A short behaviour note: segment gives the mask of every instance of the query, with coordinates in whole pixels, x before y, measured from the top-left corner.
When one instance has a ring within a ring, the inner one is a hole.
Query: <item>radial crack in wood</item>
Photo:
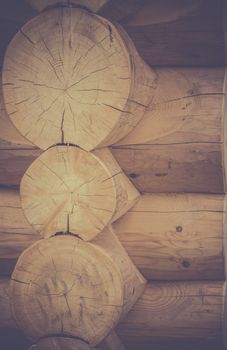
[[[58,143],[68,143],[78,145],[84,149],[90,150],[113,144],[130,132],[142,117],[148,104],[152,99],[157,82],[155,73],[142,61],[135,49],[133,44],[122,28],[115,26],[107,20],[81,9],[69,8],[56,8],[41,14],[30,21],[15,35],[6,52],[3,70],[3,89],[6,107],[9,116],[22,135],[34,144],[43,149]]]
[[[124,174],[108,149],[97,150],[94,154],[72,146],[56,146],[49,149],[33,162],[24,175],[21,182],[21,197],[22,205],[25,215],[36,231],[40,232],[45,238],[60,232],[70,232],[85,240],[90,240],[100,232],[109,223],[115,220],[126,212],[135,202],[140,195]]]
[[[84,242],[73,236],[59,236],[39,241],[23,253],[19,259],[11,279],[12,307],[14,316],[20,328],[24,330],[29,337],[35,340],[50,334],[63,334],[81,338],[92,344],[99,344],[117,323],[121,315],[124,297],[123,292],[123,282],[120,272],[108,255],[98,247]]]

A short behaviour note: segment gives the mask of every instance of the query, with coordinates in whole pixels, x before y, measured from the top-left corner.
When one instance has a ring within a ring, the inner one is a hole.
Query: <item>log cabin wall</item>
[[[225,124],[226,99],[225,56],[225,14],[225,1],[171,1],[127,1],[123,4],[117,1],[71,1],[82,10],[90,6],[91,10],[112,21],[119,21],[133,41],[140,55],[151,66],[153,91],[143,116],[129,133],[120,139],[108,145],[117,163],[114,167],[109,153],[100,158],[104,168],[108,165],[115,176],[121,168],[127,178],[112,185],[118,188],[122,182],[126,188],[129,178],[134,185],[132,198],[136,199],[138,190],[141,194],[134,205],[128,205],[127,210],[119,209],[119,217],[112,209],[112,227],[109,234],[104,231],[91,240],[94,247],[107,252],[116,265],[116,253],[126,262],[128,274],[118,265],[119,272],[128,281],[130,275],[133,281],[124,285],[119,284],[118,292],[124,291],[128,301],[130,286],[138,290],[138,302],[132,301],[125,312],[122,304],[117,305],[123,309],[120,322],[115,330],[120,338],[113,332],[97,346],[101,349],[120,350],[125,344],[126,349],[184,350],[199,349],[226,349],[225,329],[226,325],[225,303],[226,273],[225,262],[226,206],[225,191],[226,185]],[[0,210],[0,272],[2,276],[0,286],[1,304],[0,327],[17,329],[20,322],[15,323],[15,317],[21,319],[21,313],[27,314],[26,308],[29,302],[21,303],[24,297],[23,286],[20,282],[25,257],[29,262],[39,244],[48,244],[48,238],[42,241],[33,220],[23,209],[29,207],[20,200],[19,187],[23,174],[28,173],[44,153],[17,131],[10,120],[1,95],[0,164],[1,203]],[[16,3],[10,3],[4,12],[2,23],[5,33],[1,42],[1,54],[3,58],[11,36],[26,22],[46,6],[51,9],[55,1],[36,1],[28,0],[21,11]],[[24,348],[57,349],[66,348],[91,349],[97,344],[88,345],[89,332],[85,331],[87,338],[79,339],[46,337]],[[140,289],[145,286],[140,275],[132,268],[132,261],[148,282],[144,294]],[[118,318],[115,311],[110,311],[109,315],[115,327]],[[31,266],[31,273],[39,269],[40,264]],[[27,328],[26,317],[22,317],[26,325],[20,328]],[[14,291],[13,303],[9,296]],[[63,239],[57,236],[51,242]],[[12,273],[11,288],[8,279]],[[33,284],[34,296],[38,293]],[[132,310],[125,316],[129,309],[135,303]],[[131,259],[126,259],[125,250]],[[119,191],[116,204],[121,196]],[[88,232],[85,227],[84,236]],[[48,237],[49,225],[46,231]]]

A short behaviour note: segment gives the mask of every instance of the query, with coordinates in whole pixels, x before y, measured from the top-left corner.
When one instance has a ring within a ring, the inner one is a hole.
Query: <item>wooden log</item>
[[[221,349],[222,330],[225,330],[223,322],[223,305],[224,299],[223,294],[224,282],[189,282],[185,283],[179,282],[160,282],[158,283],[150,283],[146,288],[145,292],[135,305],[124,321],[120,322],[117,332],[130,350],[149,350],[153,347],[159,350],[166,350],[172,347],[177,350],[191,350],[192,348],[196,350],[206,350]],[[0,299],[0,308],[4,302],[4,299]],[[0,327],[2,319],[2,313],[0,313]]]
[[[87,152],[77,147],[60,145],[50,148],[34,161],[27,170],[22,179],[20,188],[22,205],[25,215],[36,231],[40,232],[42,236],[47,237],[59,232],[70,232],[85,240],[89,240],[96,236],[104,227],[118,218],[131,208],[139,196],[138,192],[124,174],[108,149],[98,150],[94,153]]]
[[[40,340],[35,344],[31,346],[29,350],[95,350],[95,348],[89,346],[89,344],[81,340],[73,338],[61,337],[57,336],[59,337],[47,337],[43,338]]]
[[[223,282],[189,282],[185,283],[179,282],[150,283],[147,287],[145,292],[129,314],[119,326],[117,331],[124,342],[130,350],[139,349],[147,350],[153,348],[160,350],[166,350],[172,348],[178,350],[182,349],[187,350],[192,349],[201,350],[210,349],[208,350],[221,349],[222,337],[223,313],[223,304],[224,300],[223,293]]]
[[[112,151],[120,166],[131,179],[136,187],[143,193],[165,192],[212,193],[224,193],[225,180],[223,176],[225,170],[223,150],[224,146],[223,123],[225,122],[223,106],[223,93],[226,89],[224,82],[224,68],[156,68],[155,73],[158,77],[158,84],[153,101],[145,115],[134,131],[120,142],[112,147]],[[0,184],[7,185],[18,185],[23,174],[28,166],[40,152],[36,150],[24,150],[24,146],[18,146],[16,142],[18,135],[14,134],[15,143],[10,146],[1,145],[0,160]]]
[[[47,337],[43,338],[40,340],[35,344],[31,346],[29,350],[85,350],[90,350],[94,349],[103,350],[125,350],[125,349],[119,338],[116,333],[113,330],[105,339],[105,340],[95,348],[91,348],[88,344],[81,340],[73,338],[61,337]]]
[[[224,231],[225,227],[223,223],[226,217],[224,208],[225,197],[221,195],[175,194],[159,194],[155,195],[146,195],[142,196],[136,205],[124,216],[114,223],[114,228],[119,239],[137,267],[148,280],[220,280],[224,279],[224,257],[223,253]]]
[[[30,338],[35,340],[51,334],[65,334],[83,339],[93,346],[101,342],[116,325],[120,318],[124,317],[129,310],[144,291],[145,281],[133,265],[113,234],[106,233],[100,245],[87,243],[71,235],[59,236],[39,241],[26,250],[20,257],[11,278],[11,296],[12,312],[19,326]]]
[[[81,9],[69,8],[58,8],[44,12],[27,23],[15,36],[8,47],[5,57],[3,71],[3,89],[6,107],[9,116],[22,135],[40,148],[45,149],[55,144],[61,143],[78,145],[84,149],[89,150],[109,145],[114,143],[130,132],[142,117],[146,107],[152,99],[157,82],[155,74],[140,58],[128,36],[108,21]]]
[[[20,198],[17,190],[1,189],[0,190],[1,205],[0,208],[0,220],[1,224],[0,233],[0,256],[1,260],[0,267],[0,274],[10,274],[13,268],[18,257],[24,249],[41,238],[29,224],[24,216],[23,211],[21,207]]]
[[[224,44],[222,20],[222,0],[190,0],[170,0],[148,1],[141,1],[142,5],[140,10],[136,11],[134,15],[123,20],[123,25],[135,44],[140,54],[146,62],[152,66],[212,66],[223,65],[224,59]]]
[[[224,193],[224,172],[225,167],[223,163],[224,151],[223,122],[225,119],[223,109],[224,87],[224,68],[211,69],[203,68],[198,69],[174,68],[161,68],[155,70],[158,77],[158,86],[153,100],[143,118],[133,131],[116,145],[112,146],[113,153],[121,167],[131,179],[140,192],[146,193],[163,192],[187,192]]]
[[[9,283],[9,279],[7,278],[2,278],[1,276],[0,281],[0,311],[1,309],[0,316],[0,329],[3,328],[10,328],[14,329],[17,328],[17,324],[13,317],[11,309],[10,300]]]
[[[226,201],[223,195],[173,194],[158,194],[142,196],[134,207],[112,225],[118,238],[137,267],[148,280],[209,280],[224,279],[224,260],[223,245],[225,241],[224,237],[226,224],[222,224],[226,219],[224,206]],[[19,255],[34,242],[41,238],[27,222],[20,207],[19,195],[17,191],[0,190],[0,196],[3,202],[0,211],[0,274],[5,275],[11,274]]]

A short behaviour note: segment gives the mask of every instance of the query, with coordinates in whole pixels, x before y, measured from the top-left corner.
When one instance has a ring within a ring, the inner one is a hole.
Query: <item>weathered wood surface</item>
[[[105,339],[101,344],[98,344],[96,348],[90,347],[89,344],[88,344],[81,340],[73,338],[61,337],[46,337],[42,339],[35,344],[30,347],[29,350],[96,350],[94,349],[101,350],[125,350],[125,349],[119,338],[113,330]]]
[[[50,334],[65,334],[82,339],[94,345],[100,342],[118,322],[123,304],[123,293],[121,276],[112,261],[104,252],[88,243],[71,236],[60,236],[43,240],[36,243],[23,253],[20,257],[11,278],[12,306],[13,315],[19,326],[29,338],[36,340]]]
[[[73,338],[61,337],[47,337],[43,338],[35,344],[30,347],[29,350],[95,350],[95,348],[89,346],[89,344],[81,340]]]
[[[126,349],[131,350],[149,350],[153,347],[159,350],[166,350],[172,347],[177,350],[189,350],[193,349],[200,350],[210,349],[208,350],[221,349],[223,320],[223,282],[189,282],[185,283],[179,282],[164,283],[149,284],[146,288],[145,292],[135,305],[124,321],[121,322],[117,330],[120,337],[127,346]],[[0,326],[2,326],[3,314],[0,314]],[[7,287],[7,280],[4,280],[4,286]],[[0,303],[4,303],[4,299],[0,299]]]
[[[145,280],[135,268],[113,233],[105,232],[102,238],[97,239],[95,243],[88,243],[71,235],[62,235],[38,241],[22,253],[19,258],[11,278],[11,302],[13,315],[19,326],[30,339],[37,340],[52,334],[67,334],[73,337],[79,337],[93,346],[99,344],[117,324],[120,319],[126,315],[144,291],[145,285]]]
[[[32,163],[25,173],[21,181],[20,190],[22,207],[26,217],[36,231],[40,233],[43,237],[49,237],[59,232],[70,232],[85,240],[91,240],[109,224],[121,216],[131,208],[135,203],[139,196],[138,192],[122,171],[109,150],[107,148],[98,150],[93,153],[85,151],[77,147],[61,145],[50,148],[43,153]]]
[[[174,195],[156,194],[158,195],[144,195],[132,209],[113,225],[119,239],[136,265],[147,279],[152,280],[183,280],[224,279],[224,255],[223,251],[224,231],[223,221],[225,217],[224,204],[224,196],[214,195],[184,194]]]
[[[176,0],[172,1],[166,0],[153,1],[147,0],[142,8],[134,16],[123,22],[124,27],[133,40],[141,56],[152,66],[157,65],[168,66],[172,65],[175,66],[180,65],[187,66],[220,65],[224,63],[224,42],[222,20],[222,0]]]
[[[123,2],[118,0],[108,1],[106,8],[105,6],[101,9],[100,14],[114,21],[120,20],[125,29],[134,41],[141,55],[151,66],[158,65],[189,66],[206,65],[220,65],[224,63],[224,43],[222,23],[221,0],[170,0],[151,0],[128,0]],[[1,10],[1,23],[2,29],[0,32],[0,63],[2,62],[2,58],[9,41],[19,28],[25,21],[34,16],[34,10],[28,6],[26,0],[8,0]],[[37,0],[32,1],[37,4]]]
[[[223,250],[224,234],[223,221],[226,217],[224,207],[224,195],[175,194],[163,195],[143,195],[134,207],[120,219],[112,225],[118,238],[135,264],[146,278],[150,280],[183,280],[224,279],[224,254]],[[18,190],[4,190],[0,191],[2,202],[0,209],[0,273],[6,275],[11,273],[17,259],[23,250],[42,237],[27,223],[21,208]]]
[[[112,151],[122,168],[141,192],[191,192],[224,193],[224,174],[223,153],[224,144],[223,135],[223,123],[224,115],[222,110],[224,94],[223,90],[224,80],[224,68],[213,69],[201,68],[196,69],[168,68],[155,69],[158,79],[158,85],[154,98],[143,119],[129,135],[112,147]]]
[[[223,282],[188,282],[186,283],[178,282],[164,283],[151,283],[147,286],[146,291],[122,323],[118,326],[118,333],[130,350],[138,349],[149,350],[153,348],[158,350],[177,349],[189,350],[194,349],[199,350],[204,349],[221,349],[222,336],[223,306],[224,299],[223,294]]]
[[[134,131],[112,148],[112,152],[118,161],[120,166],[132,180],[137,188],[142,192],[189,192],[223,193],[224,189],[223,141],[225,137],[223,135],[224,125],[223,98],[225,89],[223,68],[161,68],[154,69],[159,81],[153,101],[141,122],[137,126]],[[12,139],[14,143],[10,144],[9,136],[0,136],[0,147],[4,150],[0,154],[0,166],[2,170],[0,177],[0,185],[18,185],[27,167],[40,152],[34,149],[24,150],[28,145],[19,146],[22,141],[15,130],[6,132]]]
[[[5,56],[3,68],[3,90],[6,109],[10,118],[23,136],[42,149],[46,149],[54,144],[67,143],[78,145],[84,149],[89,150],[115,143],[130,132],[142,117],[146,107],[152,99],[156,85],[156,75],[142,60],[137,53],[133,44],[122,28],[118,28],[105,19],[78,8],[63,7],[44,12],[24,25],[9,44]]]
[[[1,201],[0,210],[0,238],[0,251],[1,251],[0,255],[1,259],[13,259],[17,258],[24,249],[42,237],[35,232],[35,231],[27,221],[23,213],[21,206],[20,199],[18,191],[14,190],[6,189],[0,189],[0,197]]]

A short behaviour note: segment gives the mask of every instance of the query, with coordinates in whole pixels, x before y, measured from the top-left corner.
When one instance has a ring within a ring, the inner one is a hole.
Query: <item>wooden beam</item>
[[[166,0],[152,1],[148,0],[143,2],[144,6],[132,16],[123,21],[123,26],[133,40],[140,54],[146,62],[152,66],[156,65],[161,66],[209,66],[223,65],[224,61],[224,42],[222,22],[222,0],[208,0],[204,1],[196,0],[189,1],[185,0],[181,1],[177,0],[172,1]]]
[[[131,179],[136,187],[142,192],[170,192],[189,192],[224,193],[223,134],[223,125],[224,115],[223,110],[224,68],[187,68],[161,68],[155,70],[158,80],[158,84],[154,98],[143,119],[128,136],[112,147],[112,151],[120,166]],[[9,124],[0,135],[0,166],[2,170],[0,174],[0,185],[11,186],[18,186],[22,176],[31,162],[40,154],[40,150],[36,149],[24,141],[16,130]],[[5,125],[6,112],[4,110],[1,115],[3,125]]]
[[[130,349],[143,349],[147,350],[153,348],[160,350],[166,350],[171,348],[179,350],[182,349],[197,349],[195,350],[207,349],[212,350],[216,348],[221,349],[223,317],[223,305],[224,301],[223,292],[223,282],[188,282],[186,283],[178,282],[150,283],[147,287],[145,292],[125,319],[119,326],[117,330],[120,336]]]
[[[93,346],[99,344],[129,311],[144,291],[146,282],[129,258],[113,232],[109,229],[104,231],[91,243],[86,242],[72,235],[60,235],[38,241],[23,252],[19,258],[11,278],[11,303],[13,315],[20,327],[30,339],[36,341],[41,338],[54,334],[67,335],[81,339]]]
[[[124,30],[105,19],[80,8],[62,7],[45,11],[24,25],[9,44],[5,55],[3,70],[3,90],[6,109],[11,120],[21,133],[35,145],[44,150],[56,144],[75,144],[88,151],[115,143],[131,131],[142,117],[146,107],[152,99],[156,85],[156,75],[140,58],[132,42]]]
[[[224,207],[224,195],[182,194],[157,194],[142,196],[134,207],[120,219],[113,224],[114,229],[119,239],[135,264],[146,278],[150,280],[183,280],[224,279],[223,234],[224,229],[223,222],[226,217]],[[42,237],[27,223],[22,211],[18,191],[2,189],[0,193],[2,200],[0,211],[1,224],[0,229],[0,257],[4,265],[0,264],[2,274],[8,274],[12,271],[16,260],[23,250]]]
[[[175,68],[161,68],[155,70],[158,78],[158,86],[154,97],[143,118],[133,131],[116,145],[112,145],[112,151],[122,168],[141,192],[151,193],[158,192],[185,192],[224,193],[224,175],[223,152],[224,146],[223,135],[223,124],[224,114],[222,109],[224,96],[223,88],[225,72],[223,68],[210,69],[204,68],[195,69]]]
[[[177,350],[184,349],[189,350],[193,349],[198,350],[213,350],[214,348],[221,349],[221,342],[223,322],[223,305],[224,301],[223,292],[224,283],[222,282],[164,282],[160,283],[150,283],[146,288],[145,292],[125,319],[119,326],[117,332],[122,340],[127,345],[130,350],[147,350],[153,348],[160,350],[166,350],[172,347]],[[0,312],[0,327],[5,324],[4,318],[4,314]],[[4,284],[0,283],[0,290],[3,285],[6,291],[9,280],[4,280]],[[0,301],[2,309],[2,302],[9,306],[2,297]]]
[[[60,232],[64,233],[69,232],[87,241],[91,240],[109,224],[115,221],[131,208],[139,198],[139,193],[125,175],[107,147],[92,152],[88,152],[78,147],[74,146],[58,145],[50,148],[41,154],[30,166],[25,173],[21,181],[20,190],[22,207],[26,217],[33,227],[37,231],[44,237],[49,237]]]

